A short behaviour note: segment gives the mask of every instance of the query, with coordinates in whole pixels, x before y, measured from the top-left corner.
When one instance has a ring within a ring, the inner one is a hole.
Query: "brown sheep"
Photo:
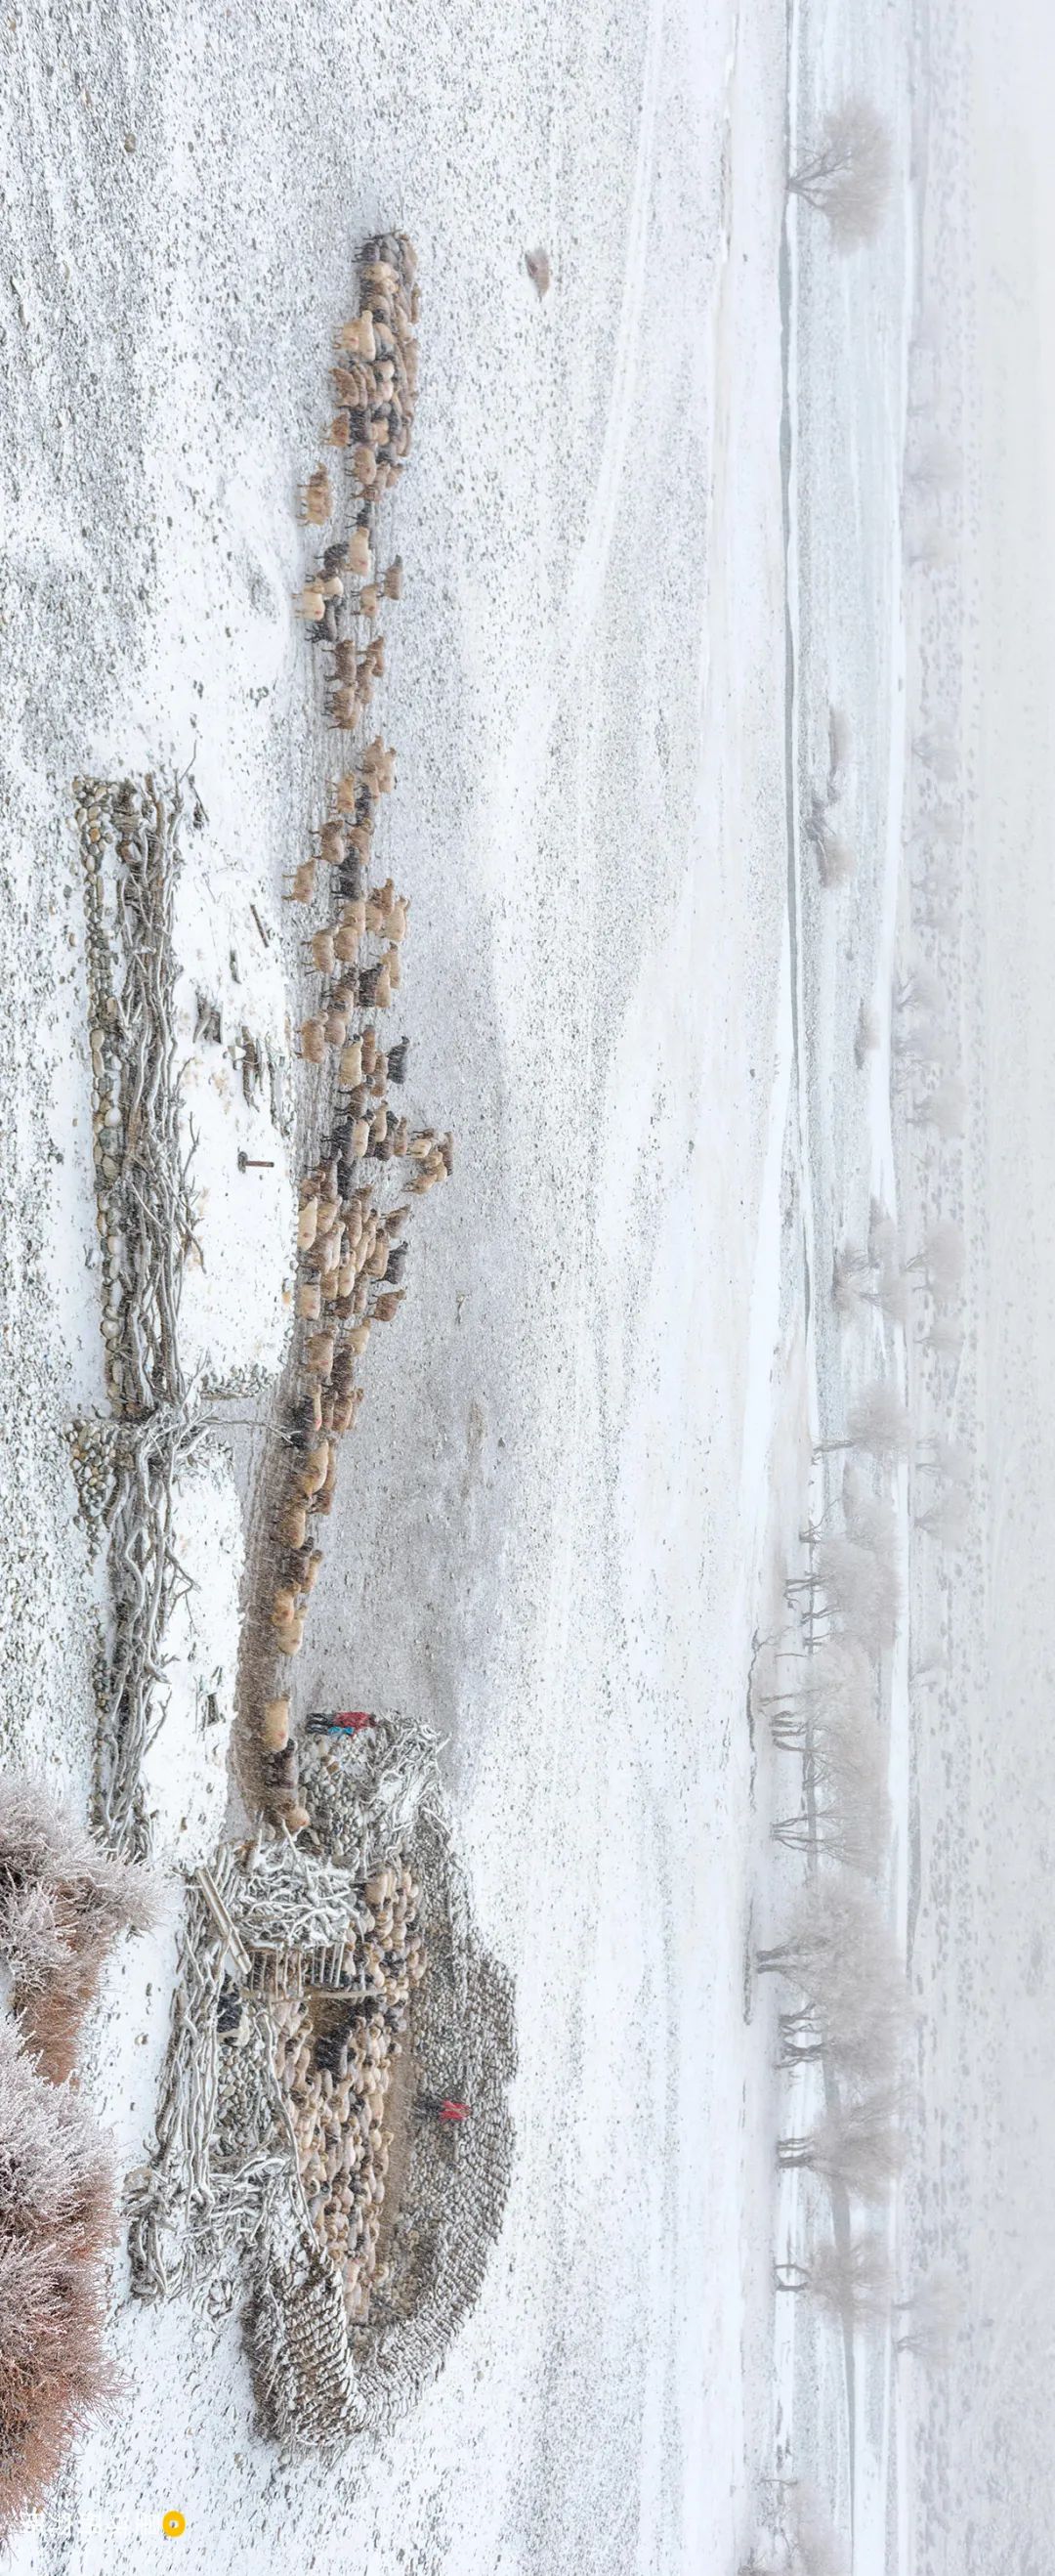
[[[324,1027],[326,1045],[334,1049],[343,1049],[347,1035],[347,1015],[332,1007],[326,1015]]]
[[[343,964],[353,964],[358,956],[362,935],[357,926],[342,920],[334,935],[334,945],[335,957]]]
[[[320,1314],[321,1298],[321,1291],[318,1279],[302,1281],[297,1290],[297,1315],[302,1320],[317,1320]]]
[[[380,594],[376,583],[361,587],[358,605],[359,613],[370,620],[376,618],[378,611]]]
[[[291,1547],[299,1548],[303,1545],[306,1533],[306,1506],[302,1499],[289,1499],[285,1505],[280,1525],[281,1535]]]
[[[330,517],[332,509],[332,492],[329,475],[325,467],[320,465],[310,477],[301,492],[301,516],[310,524],[321,525]]]
[[[323,973],[333,973],[336,957],[334,935],[327,929],[319,929],[312,935],[308,944],[316,967]]]
[[[354,814],[357,799],[358,785],[357,773],[352,771],[344,774],[338,779],[334,791],[334,800],[341,814]]]
[[[369,531],[360,525],[353,530],[348,546],[348,567],[353,576],[360,580],[368,580],[371,572],[371,560]]]
[[[316,1238],[318,1217],[318,1199],[313,1196],[302,1205],[298,1218],[298,1248],[303,1251],[311,1250]]]
[[[398,602],[403,592],[403,571],[402,558],[396,557],[388,568],[383,579],[383,590],[386,597]]]
[[[316,862],[313,857],[299,863],[294,873],[293,882],[289,899],[298,902],[307,902],[311,900],[315,890],[316,874]]]
[[[330,820],[322,828],[320,835],[320,856],[325,864],[339,866],[347,856],[347,840],[344,824],[337,820]]]
[[[274,1754],[282,1752],[289,1740],[289,1697],[280,1697],[267,1702],[264,1708],[261,1729],[262,1742],[265,1750]]]
[[[324,1380],[328,1380],[332,1369],[335,1348],[334,1337],[331,1331],[308,1335],[305,1350],[305,1366],[308,1372]]]
[[[301,1026],[301,1052],[305,1061],[317,1065],[323,1063],[325,1056],[325,1040],[324,1025],[321,1019],[313,1017],[304,1021]]]
[[[362,1078],[362,1050],[361,1041],[357,1039],[345,1044],[341,1054],[338,1071],[338,1082],[343,1089],[352,1089],[358,1086]]]
[[[375,1300],[372,1312],[375,1320],[388,1323],[394,1320],[405,1292],[401,1289],[384,1290]]]

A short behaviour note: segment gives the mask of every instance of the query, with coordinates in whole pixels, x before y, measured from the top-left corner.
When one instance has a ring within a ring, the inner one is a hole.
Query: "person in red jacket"
[[[317,1733],[354,1734],[377,1725],[375,1713],[358,1710],[332,1711],[325,1712],[316,1710],[309,1713],[306,1721],[307,1731]]]
[[[421,2095],[416,2106],[418,2118],[436,2117],[442,2125],[452,2127],[461,2125],[470,2115],[470,2105],[455,2097],[447,2096]]]

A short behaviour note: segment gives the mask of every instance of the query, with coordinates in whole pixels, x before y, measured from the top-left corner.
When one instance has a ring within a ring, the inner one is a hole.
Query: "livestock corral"
[[[409,1110],[409,1037],[388,1033],[401,991],[410,899],[371,866],[378,815],[395,788],[395,752],[373,725],[386,660],[380,613],[404,591],[386,517],[410,450],[417,386],[417,263],[405,235],[381,234],[362,248],[357,313],[337,331],[327,455],[303,485],[298,511],[312,552],[296,609],[325,673],[319,711],[342,744],[341,770],[290,874],[284,944],[250,906],[273,982],[265,1035],[246,1027],[212,1078],[225,1099],[236,1071],[250,1120],[236,1167],[268,1175],[273,1229],[287,1270],[263,1344],[278,1364],[218,1372],[185,1349],[184,1292],[218,1267],[207,1149],[187,1105],[203,1045],[219,1043],[223,1012],[198,994],[187,1049],[180,1041],[174,896],[204,816],[192,778],[78,779],[76,813],[86,898],[94,1161],[108,1411],[76,1423],[70,1445],[83,1514],[104,1557],[110,1595],[100,1643],[96,1834],[133,1871],[176,1857],[183,1888],[179,1964],[151,2154],[125,2181],[133,2293],[148,2300],[183,2292],[241,2298],[260,2423],[282,2441],[332,2443],[390,2418],[433,2370],[479,2285],[509,2187],[514,2040],[511,1987],[478,1938],[433,1734],[410,1715],[357,1711],[355,1728],[297,1709],[296,1671],[336,1493],[340,1449],[359,1419],[371,1333],[399,1322],[414,1211],[454,1169],[453,1138]],[[245,1529],[216,1544],[238,1507],[233,1462],[210,1401],[239,1394],[251,1399],[258,1460]],[[192,1794],[206,1768],[219,1810]]]

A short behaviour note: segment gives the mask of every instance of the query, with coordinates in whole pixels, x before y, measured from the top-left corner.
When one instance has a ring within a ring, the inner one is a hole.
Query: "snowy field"
[[[652,7],[646,15],[540,8],[511,16],[167,11],[34,12],[8,35],[9,289],[3,301],[5,554],[0,614],[20,688],[5,746],[4,1323],[3,1470],[11,1499],[3,1658],[5,1750],[87,1790],[95,1576],[75,1514],[62,1427],[102,1397],[73,778],[189,761],[205,813],[184,917],[189,1106],[198,1129],[205,1281],[188,1280],[187,1330],[209,1381],[277,1365],[284,1285],[281,1175],[236,1171],[247,1138],[236,1060],[192,1036],[197,993],[282,1048],[281,999],[250,906],[270,933],[321,793],[320,679],[290,614],[304,552],[292,505],[325,419],[324,365],[361,233],[394,218],[414,235],[422,266],[423,401],[394,533],[408,571],[381,714],[400,756],[390,860],[414,901],[405,995],[421,1099],[457,1131],[458,1182],[416,1231],[410,1300],[375,1367],[305,1660],[304,1685],[423,1707],[447,1735],[484,1932],[517,1976],[520,2052],[514,2192],[482,2304],[412,2425],[330,2481],[284,2470],[254,2436],[235,2324],[116,2300],[127,2399],[87,2442],[16,2563],[28,2569],[152,2568],[164,2509],[184,2511],[183,2565],[441,2569],[726,2567],[744,2543],[766,2411],[771,2203],[765,2048],[743,2025],[743,1956],[757,1837],[742,1701],[766,1517],[781,1169],[788,1072],[778,245],[786,81],[782,13]],[[172,1934],[121,1958],[89,2036],[90,2089],[131,2164],[149,2138]],[[189,1678],[152,1753],[152,1796],[179,1753]],[[549,245],[555,284],[540,306],[521,265],[534,239]],[[252,1443],[232,1429],[233,1474],[248,1482]]]
[[[308,553],[294,505],[328,417],[325,371],[362,235],[394,222],[420,258],[422,387],[412,459],[385,526],[406,567],[377,719],[399,755],[378,853],[413,903],[399,1019],[412,1036],[408,1109],[455,1131],[455,1180],[415,1222],[406,1306],[371,1358],[297,1679],[299,1702],[413,1708],[441,1732],[483,1937],[515,1975],[519,2047],[514,2184],[482,2299],[412,2419],[329,2474],[281,2462],[256,2433],[237,2320],[183,2300],[141,2308],[115,2260],[113,2337],[126,2387],[11,2554],[20,2576],[153,2570],[167,2509],[183,2513],[182,2566],[420,2576],[734,2576],[757,2531],[757,2480],[779,2460],[818,2478],[866,2576],[962,2562],[935,2554],[959,2419],[984,2428],[1015,2382],[998,2255],[981,2268],[1000,2329],[985,2377],[962,2364],[942,2400],[871,2340],[849,2380],[841,2337],[773,2289],[772,2254],[799,2240],[812,2186],[775,2172],[774,1999],[748,1971],[791,1879],[770,1845],[778,1765],[746,1709],[754,1633],[778,1622],[805,1515],[825,1499],[811,1443],[839,1435],[853,1390],[882,1371],[910,1398],[918,1436],[952,1428],[979,1444],[1004,1546],[1022,1459],[993,1390],[1030,1402],[992,1311],[957,1371],[871,1309],[841,1327],[830,1296],[835,1255],[882,1200],[910,1250],[937,1216],[965,1222],[977,1295],[991,1187],[1028,1222],[1030,1190],[997,1170],[984,1120],[984,1006],[1004,1008],[1015,955],[971,841],[962,932],[943,965],[973,1098],[962,1160],[922,1147],[891,1073],[891,988],[918,939],[911,884],[918,712],[953,689],[964,729],[979,721],[945,594],[909,574],[899,478],[912,429],[908,346],[924,290],[945,300],[949,399],[972,334],[950,224],[962,70],[956,9],[690,0],[331,12],[36,4],[5,33],[1,636],[9,682],[0,756],[0,1082],[0,1751],[88,1800],[103,1573],[78,1513],[67,1426],[105,1404],[82,889],[71,782],[194,766],[174,924],[181,1110],[199,1243],[184,1282],[180,1350],[216,1435],[179,1483],[177,1549],[194,1586],[171,1623],[168,1709],[144,1781],[170,1901],[163,1927],[115,1959],[87,2030],[81,2079],[129,2170],[148,2152],[175,1965],[179,1878],[223,1827],[249,1502],[266,1453],[248,1419],[284,1362],[295,1264],[294,1033],[304,918],[281,902],[332,776],[321,673],[292,612]],[[909,1616],[883,1677],[894,1831],[885,1897],[923,2006],[925,2089],[892,2247],[901,2273],[960,2246],[1007,2142],[974,2161],[961,2098],[989,2120],[973,1993],[999,1944],[971,1872],[1012,1852],[983,1742],[992,1567],[979,1523],[964,1584],[912,1529],[906,1473],[893,1488]],[[787,142],[846,89],[865,88],[890,125],[897,182],[879,243],[844,263],[802,208],[783,226]],[[860,862],[853,884],[823,892],[802,822],[826,760],[831,705],[851,721],[842,821]],[[950,1667],[933,1702],[910,1690],[912,1644],[943,1627]],[[932,46],[949,122],[926,139],[909,80]],[[991,1648],[1010,1697],[1025,1686],[1008,1619]],[[984,438],[957,419],[974,505]],[[538,241],[554,269],[540,302],[522,260]],[[1039,2023],[1044,1941],[1023,1975]],[[861,1005],[875,1012],[875,1046],[854,1060]],[[1040,1937],[1042,1859],[1023,1871]]]

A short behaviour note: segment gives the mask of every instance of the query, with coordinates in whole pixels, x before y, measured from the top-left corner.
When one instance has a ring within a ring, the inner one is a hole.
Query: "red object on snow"
[[[350,1710],[334,1713],[331,1723],[349,1731],[359,1731],[376,1724],[376,1717],[371,1713],[358,1710]]]
[[[449,2123],[459,2123],[465,2120],[468,2115],[468,2107],[465,2103],[446,2097],[439,2106],[439,2116],[442,2121]]]

